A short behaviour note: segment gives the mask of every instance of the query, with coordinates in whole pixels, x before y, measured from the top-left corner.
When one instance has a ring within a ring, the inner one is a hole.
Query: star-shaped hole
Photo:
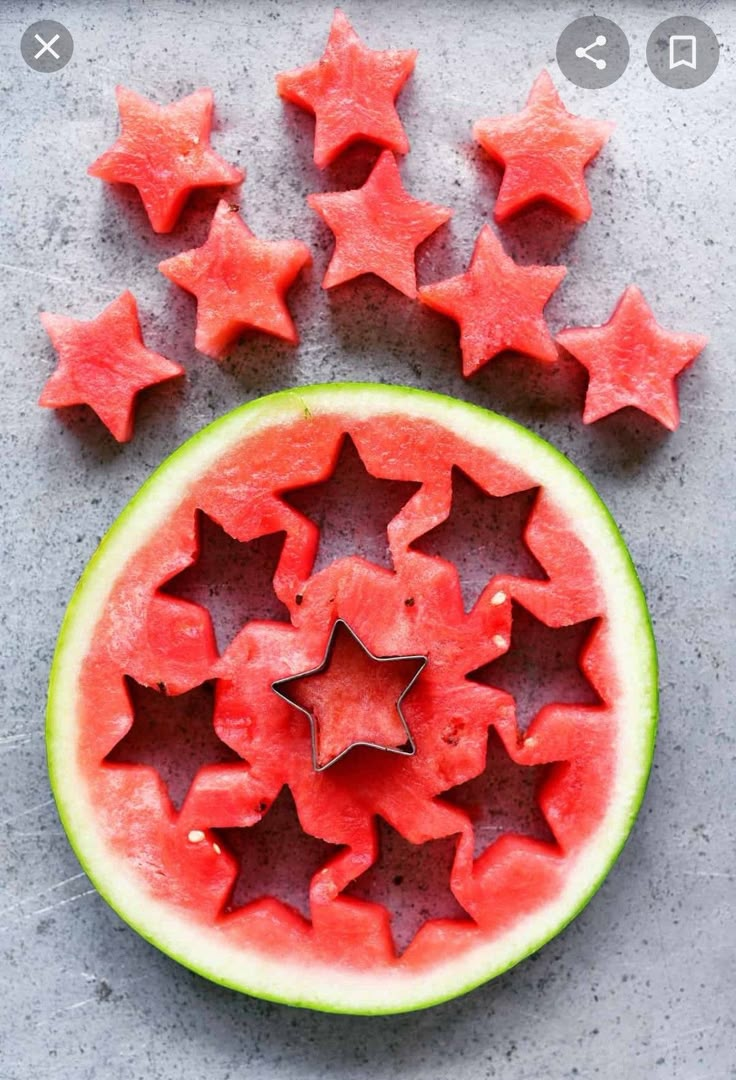
[[[501,739],[495,730],[491,729],[488,737],[486,766],[479,776],[447,791],[442,797],[465,811],[473,822],[476,858],[504,833],[517,833],[552,844],[557,843],[536,800],[539,788],[550,772],[552,765],[524,766],[516,764],[506,751]]]
[[[322,663],[315,669],[273,683],[274,691],[309,717],[312,733],[312,752],[314,769],[320,771],[332,765],[354,747],[365,746],[410,756],[416,750],[401,708],[402,702],[426,664],[426,658],[416,656],[376,657],[342,620],[337,620],[332,629]]]
[[[161,691],[142,686],[126,676],[126,686],[134,717],[131,728],[106,757],[105,761],[112,764],[145,765],[155,768],[165,785],[174,808],[180,810],[198,770],[205,765],[241,762],[240,757],[216,735],[212,720],[214,707],[214,683],[209,681],[183,694],[170,697]]]
[[[421,485],[413,482],[378,479],[369,474],[351,438],[345,435],[334,471],[328,480],[302,488],[284,491],[281,496],[285,501],[314,522],[320,530],[320,540],[312,572],[314,574],[339,558],[358,555],[378,565],[392,568],[386,527]]]
[[[233,913],[264,897],[275,897],[299,912],[305,919],[310,920],[309,888],[313,876],[340,848],[305,833],[299,821],[291,791],[285,786],[259,822],[248,828],[216,829],[221,846],[238,861],[238,871],[223,908],[223,914]]]
[[[383,905],[391,916],[391,927],[394,944],[399,955],[404,952],[419,930],[428,920],[444,918],[457,920],[468,924],[472,922],[449,888],[450,874],[454,858],[456,837],[449,837],[414,845],[380,818],[377,822],[379,839],[379,857],[372,866],[345,889],[343,894]]]
[[[538,620],[518,603],[512,603],[512,632],[509,650],[497,659],[468,674],[471,680],[506,691],[515,698],[517,725],[523,733],[544,705],[552,703],[601,706],[602,700],[579,666],[579,658],[597,624],[596,618],[561,628],[552,628]]]
[[[448,518],[412,544],[415,549],[424,553],[439,556],[454,564],[459,576],[465,609],[470,610],[491,578],[498,573],[545,580],[546,575],[524,542],[523,533],[538,491],[536,487],[502,497],[490,496],[457,466],[452,468],[452,504]]]
[[[163,591],[168,594],[194,602],[208,609],[211,615],[219,650],[221,654],[247,621],[266,620],[289,622],[289,611],[274,593],[273,578],[282,552],[286,534],[280,531],[246,542],[237,541],[200,509],[197,514],[198,555],[196,561],[168,582]]]

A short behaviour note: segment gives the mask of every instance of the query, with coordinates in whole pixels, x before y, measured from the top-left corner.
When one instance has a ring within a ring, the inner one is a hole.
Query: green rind
[[[329,1013],[361,1015],[384,1015],[418,1011],[455,998],[500,975],[537,951],[558,934],[584,909],[601,886],[624,847],[643,801],[652,764],[658,717],[658,668],[656,646],[651,619],[642,587],[628,549],[610,512],[587,477],[564,455],[539,436],[511,420],[475,405],[432,392],[384,384],[346,382],[281,391],[245,404],[203,428],[174,452],[156,469],[121,513],[102,539],[80,578],[62,622],[51,668],[46,717],[46,742],[50,780],[62,825],[82,867],[100,894],[119,916],[147,941],[184,966],[215,983],[274,1002]],[[642,663],[649,677],[649,696],[647,712],[641,716],[648,738],[642,761],[641,781],[632,801],[632,808],[618,843],[599,876],[577,904],[549,931],[518,952],[510,961],[492,969],[445,994],[416,998],[385,1008],[352,1006],[348,1009],[304,997],[280,996],[225,978],[169,948],[165,948],[143,927],[114,901],[87,861],[67,818],[59,789],[54,750],[57,687],[69,633],[87,585],[94,577],[108,547],[164,472],[193,452],[212,435],[249,412],[267,409],[277,412],[280,404],[291,406],[295,400],[301,404],[307,418],[312,414],[308,404],[309,397],[350,395],[357,392],[377,392],[399,402],[402,397],[433,399],[450,412],[467,412],[515,430],[546,455],[554,455],[557,463],[576,484],[586,489],[599,511],[624,560],[638,609],[636,613],[646,633],[647,658]]]

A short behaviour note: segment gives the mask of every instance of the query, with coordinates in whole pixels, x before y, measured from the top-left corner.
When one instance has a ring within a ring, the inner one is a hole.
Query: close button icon
[[[74,45],[71,33],[64,25],[53,20],[41,20],[28,27],[22,37],[20,45],[21,54],[27,65],[35,71],[42,73],[53,73],[63,68],[72,57]]]

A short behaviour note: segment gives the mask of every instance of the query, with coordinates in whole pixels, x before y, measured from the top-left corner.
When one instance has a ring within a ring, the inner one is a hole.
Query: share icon
[[[557,43],[556,58],[563,75],[577,86],[587,89],[600,89],[610,86],[623,75],[630,58],[629,43],[622,29],[612,20],[599,16],[584,16],[570,23],[562,32]]]
[[[593,63],[599,71],[605,70],[607,63],[605,59],[601,58],[597,58],[590,55],[591,50],[605,46],[607,42],[606,36],[600,33],[591,44],[585,47],[581,46],[576,48],[575,55],[578,59],[587,59]]]

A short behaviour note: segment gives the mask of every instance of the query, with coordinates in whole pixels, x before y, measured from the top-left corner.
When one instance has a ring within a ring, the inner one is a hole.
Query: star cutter
[[[332,626],[323,659],[318,666],[305,672],[283,678],[272,683],[272,690],[286,702],[304,714],[310,722],[312,762],[315,772],[323,772],[341,759],[351,750],[360,745],[405,756],[413,756],[416,752],[416,747],[403,712],[402,705],[405,698],[415,684],[428,662],[427,655],[400,655],[378,656],[372,653],[344,619],[338,618]],[[396,700],[396,711],[407,737],[406,743],[400,746],[389,746],[364,740],[356,740],[325,763],[320,764],[318,757],[318,722],[311,711],[294,700],[288,693],[286,688],[292,683],[323,673],[330,667],[336,636],[341,629],[346,631],[367,657],[378,663],[387,663],[399,661],[414,661],[417,665],[416,670]]]

